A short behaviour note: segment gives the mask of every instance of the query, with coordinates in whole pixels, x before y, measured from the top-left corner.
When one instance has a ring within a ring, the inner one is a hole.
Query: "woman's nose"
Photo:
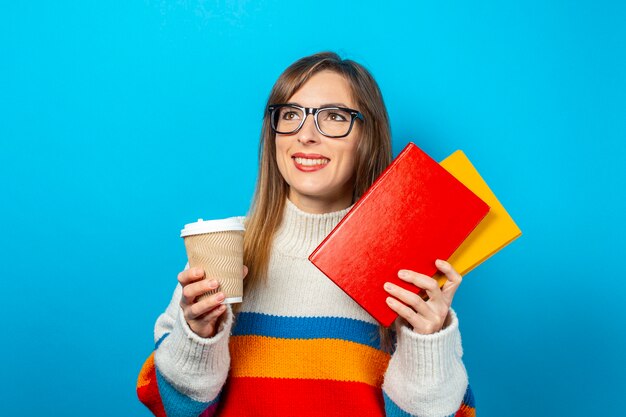
[[[308,114],[301,128],[298,133],[298,141],[302,143],[314,143],[320,141],[319,133],[315,125],[314,116]]]

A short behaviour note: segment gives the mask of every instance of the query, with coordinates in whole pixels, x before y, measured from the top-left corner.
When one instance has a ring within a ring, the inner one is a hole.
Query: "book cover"
[[[389,281],[411,291],[420,292],[415,286],[399,279],[396,273],[401,269],[408,269],[433,277],[437,271],[434,263],[436,259],[448,259],[457,248],[489,211],[489,206],[452,175],[414,144],[410,142],[310,256],[309,260],[384,326],[389,326],[398,315],[386,304],[387,293],[383,288],[383,284]]]
[[[480,223],[452,255],[448,260],[461,275],[465,275],[477,266],[520,236],[522,232],[462,150],[458,150],[442,161],[440,165],[442,166],[490,206],[490,211]],[[436,276],[441,287],[447,279],[439,271]]]

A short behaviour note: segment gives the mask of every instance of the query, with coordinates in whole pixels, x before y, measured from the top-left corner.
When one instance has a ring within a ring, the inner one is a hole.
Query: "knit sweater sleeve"
[[[226,314],[215,336],[211,338],[203,338],[197,335],[189,328],[179,304],[183,287],[177,285],[170,303],[165,312],[158,317],[155,327],[155,350],[145,362],[140,373],[137,384],[137,392],[140,400],[158,417],[196,417],[201,414],[207,417],[214,415],[221,390],[226,380],[230,364],[230,358],[228,346],[229,336],[233,321],[231,308],[227,308]]]
[[[468,384],[468,378],[462,359],[463,354],[457,316],[451,309],[451,320],[446,328],[434,334],[428,335],[417,334],[405,325],[397,324],[397,347],[390,360],[385,376],[383,387],[386,413],[387,417],[428,417],[475,416],[473,397]]]

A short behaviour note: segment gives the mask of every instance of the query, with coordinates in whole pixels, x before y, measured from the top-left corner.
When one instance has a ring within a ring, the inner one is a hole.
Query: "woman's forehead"
[[[354,107],[354,102],[350,85],[344,76],[332,71],[321,71],[313,76],[298,90],[289,98],[288,102],[308,107],[338,106],[350,107]]]

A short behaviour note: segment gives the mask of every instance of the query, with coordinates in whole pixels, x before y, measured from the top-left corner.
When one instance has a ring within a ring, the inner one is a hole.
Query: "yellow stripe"
[[[334,339],[283,339],[260,336],[232,336],[230,340],[231,364],[231,376],[238,377],[259,377],[313,379],[326,379],[340,381],[351,381],[362,382],[379,388],[383,381],[383,375],[386,369],[390,358],[388,354],[368,346],[353,342]]]

